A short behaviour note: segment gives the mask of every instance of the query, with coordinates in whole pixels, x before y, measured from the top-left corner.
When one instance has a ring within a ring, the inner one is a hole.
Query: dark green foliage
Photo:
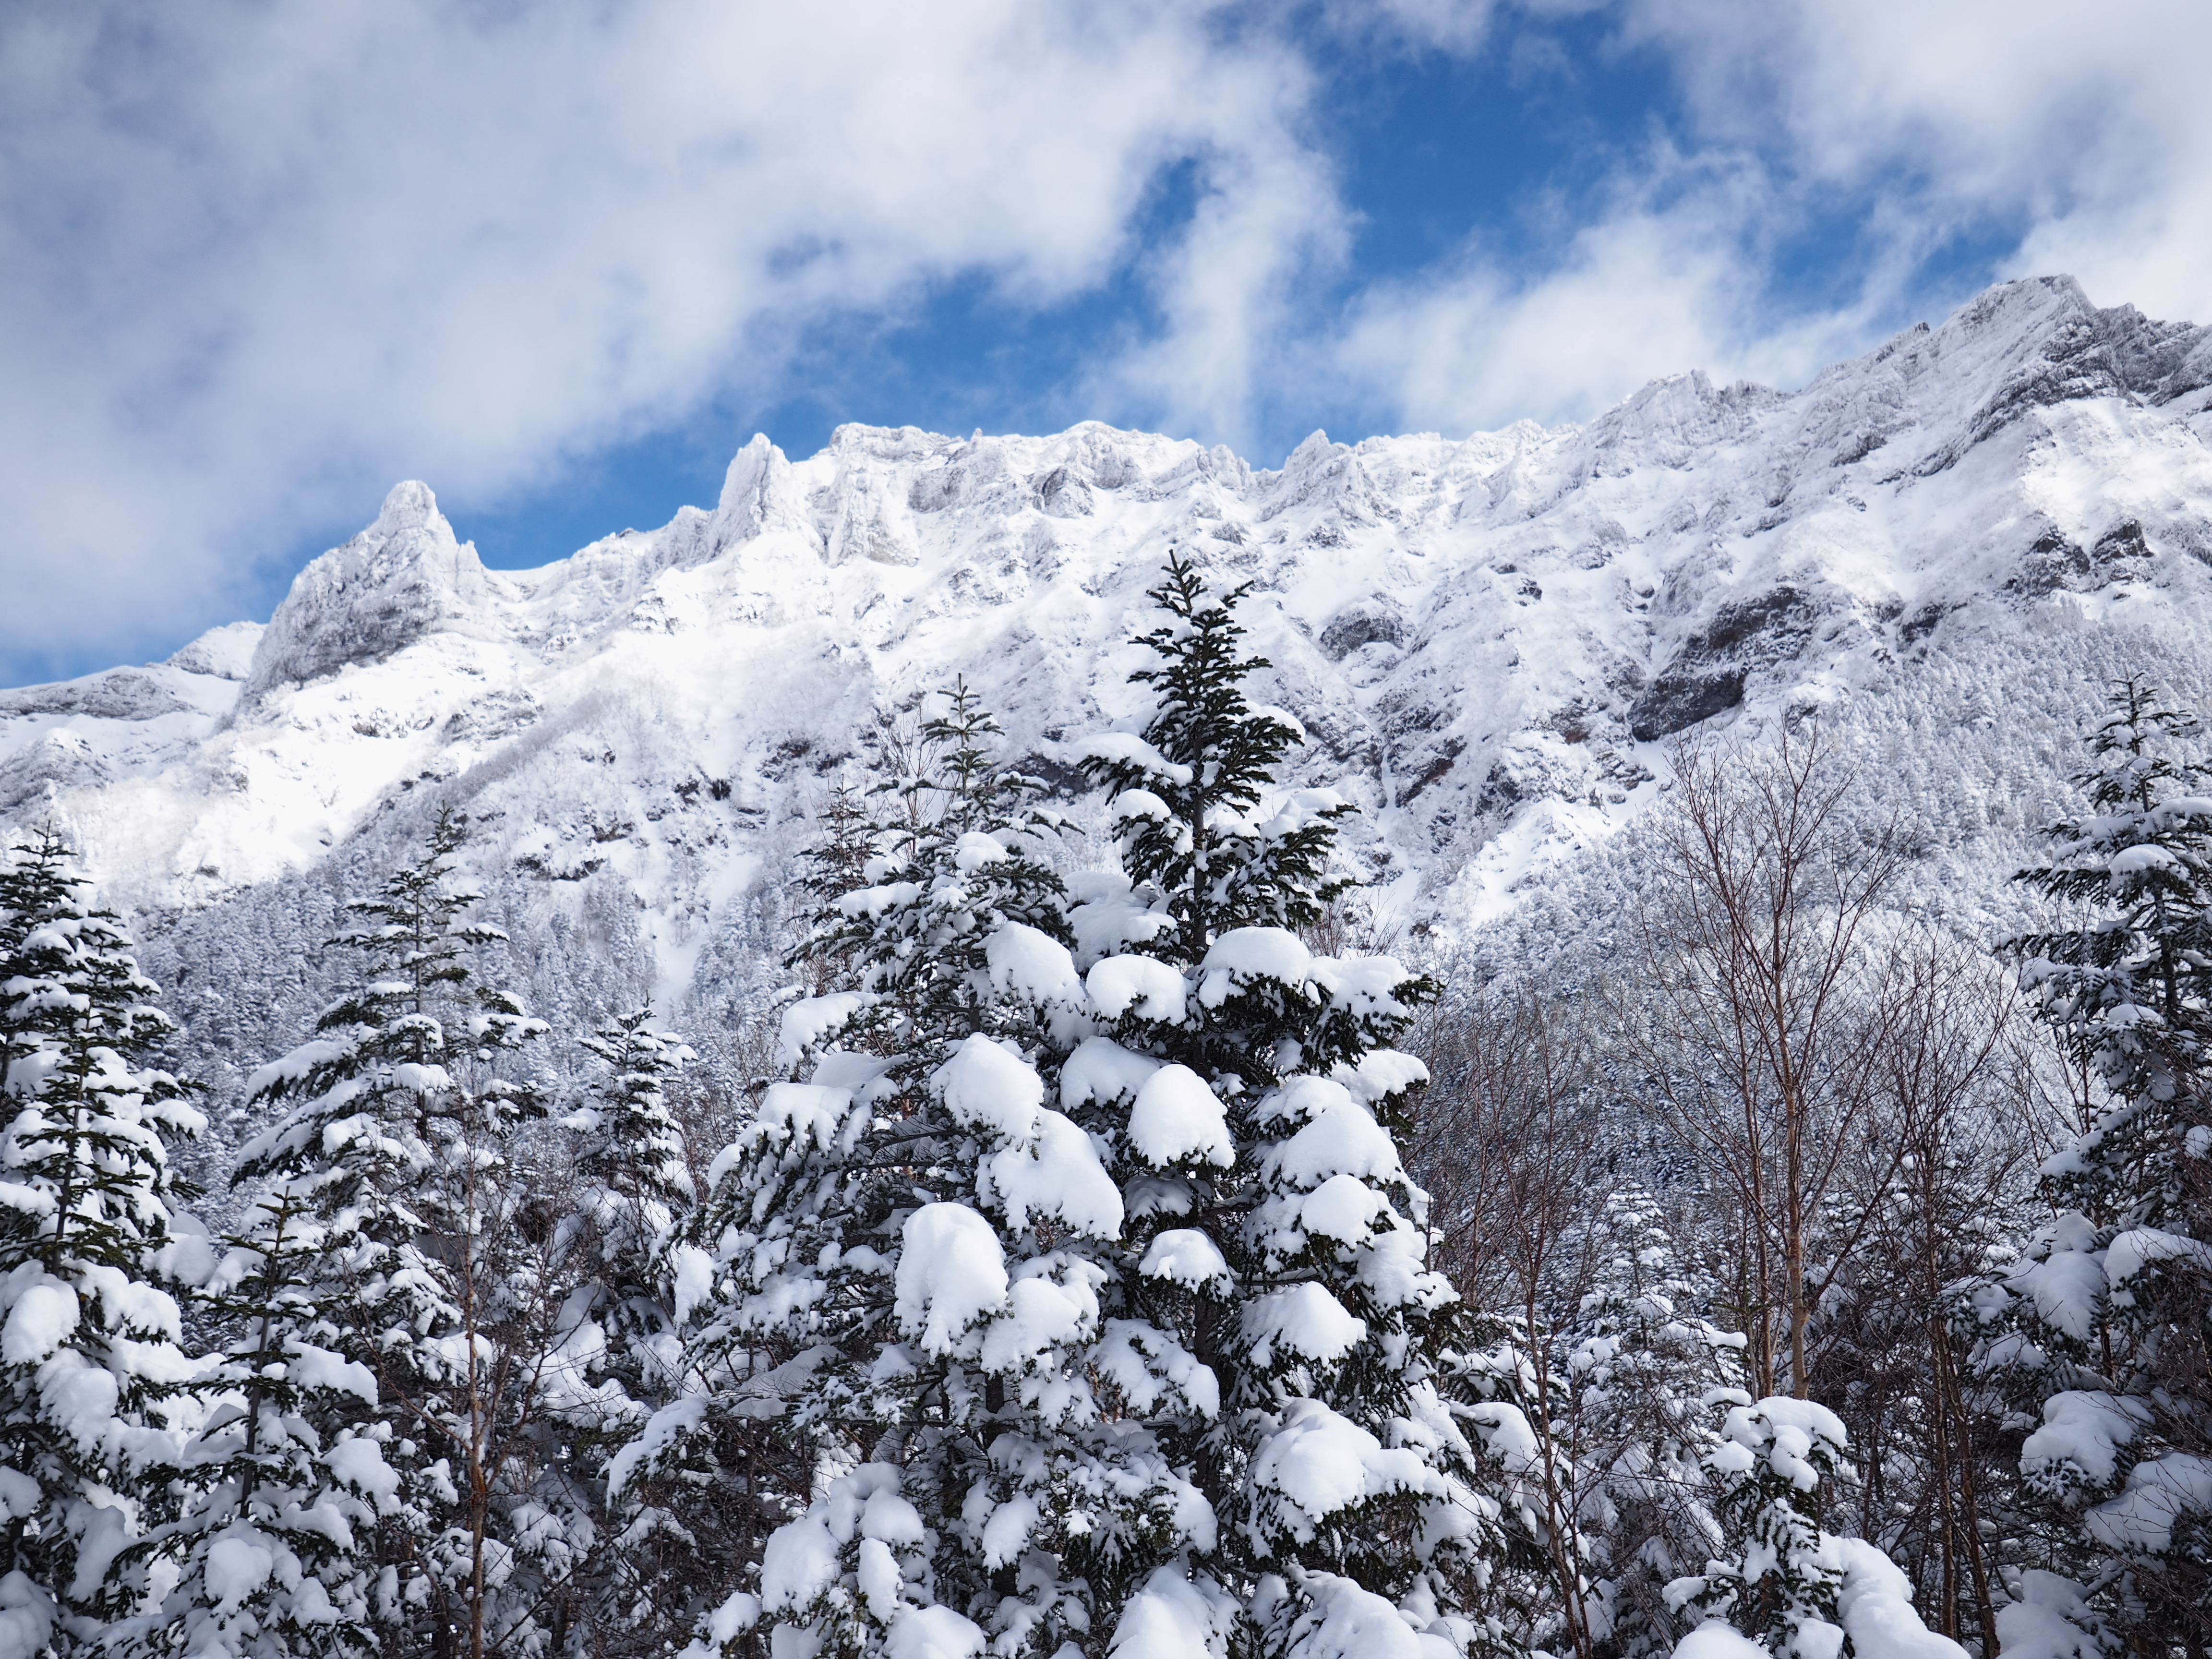
[[[1148,594],[1170,618],[1134,642],[1149,647],[1160,660],[1130,677],[1153,690],[1154,707],[1136,744],[1119,736],[1094,739],[1082,763],[1087,776],[1113,796],[1124,866],[1134,879],[1158,890],[1176,927],[1170,953],[1185,963],[1196,963],[1215,934],[1239,927],[1302,927],[1318,921],[1329,900],[1351,884],[1325,874],[1336,821],[1353,809],[1326,791],[1297,792],[1264,824],[1248,821],[1283,761],[1305,734],[1281,712],[1253,706],[1243,688],[1246,677],[1272,665],[1263,658],[1239,653],[1245,629],[1234,613],[1251,585],[1214,594],[1190,562],[1171,552],[1165,579]]]

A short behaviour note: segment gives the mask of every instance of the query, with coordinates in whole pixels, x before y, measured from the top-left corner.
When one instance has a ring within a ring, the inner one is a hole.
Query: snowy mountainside
[[[1199,444],[1086,424],[1052,437],[960,438],[853,426],[798,464],[758,437],[732,462],[719,501],[529,571],[487,570],[417,483],[395,487],[374,526],[309,565],[268,623],[219,629],[163,663],[0,695],[0,816],[65,825],[114,900],[136,912],[153,968],[215,1072],[291,1038],[319,992],[301,957],[434,801],[461,804],[479,824],[475,857],[541,1008],[591,1017],[646,992],[696,1025],[759,981],[806,815],[872,719],[964,673],[1005,720],[1015,753],[1067,780],[1077,739],[1134,711],[1127,640],[1170,546],[1253,592],[1245,616],[1273,670],[1259,695],[1294,712],[1312,736],[1295,781],[1336,781],[1367,810],[1352,852],[1395,921],[1463,928],[1567,878],[1561,861],[1602,844],[1656,794],[1665,738],[1691,726],[1819,704],[1873,745],[1909,787],[1932,789],[1980,741],[1995,793],[2049,797],[2071,760],[2069,715],[2107,665],[2140,665],[2197,695],[2212,622],[2212,331],[2096,308],[2067,277],[2008,283],[1787,393],[1686,374],[1654,383],[1586,425],[1334,444],[1317,433],[1272,471]],[[2027,708],[2051,729],[2024,758],[1972,734]],[[1978,836],[2018,831],[1987,812],[1954,837],[1960,881],[1976,883]]]

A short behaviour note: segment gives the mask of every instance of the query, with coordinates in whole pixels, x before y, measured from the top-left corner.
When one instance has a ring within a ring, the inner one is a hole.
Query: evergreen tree
[[[878,851],[861,864],[862,887],[843,893],[804,951],[824,950],[844,957],[863,1000],[852,1007],[856,1025],[821,1035],[848,1047],[859,1039],[902,1058],[895,1068],[902,1077],[942,1062],[950,1044],[1014,1013],[996,1001],[988,950],[994,937],[1008,923],[1033,928],[1063,944],[1070,943],[1066,888],[1043,851],[1065,827],[1060,816],[1035,804],[1040,781],[993,762],[990,746],[1002,730],[962,679],[942,694],[945,706],[921,726],[918,766],[878,782],[875,792],[895,804],[872,834]],[[820,851],[823,879],[850,868],[853,850],[832,842]]]
[[[1318,922],[1329,901],[1351,884],[1326,872],[1336,821],[1353,809],[1328,791],[1297,791],[1264,821],[1251,817],[1285,757],[1306,735],[1282,710],[1252,706],[1241,687],[1246,676],[1271,666],[1265,658],[1238,654],[1245,630],[1234,612],[1252,586],[1212,593],[1194,564],[1171,551],[1164,582],[1147,593],[1168,618],[1134,642],[1151,647],[1159,662],[1133,672],[1131,681],[1152,687],[1153,706],[1139,733],[1111,733],[1090,740],[1084,765],[1092,781],[1110,790],[1124,866],[1176,927],[1170,955],[1188,964],[1200,963],[1217,934],[1240,927],[1302,927]]]
[[[1401,1646],[1424,1631],[1465,1650],[1483,1632],[1464,1612],[1483,1577],[1499,1506],[1483,1491],[1479,1441],[1510,1431],[1510,1407],[1446,1397],[1458,1320],[1449,1285],[1423,1266],[1422,1204],[1395,1146],[1424,1073],[1382,1044],[1407,1026],[1428,986],[1390,961],[1317,957],[1291,929],[1316,924],[1342,884],[1327,867],[1343,801],[1326,790],[1267,798],[1297,727],[1245,700],[1236,611],[1178,559],[1155,595],[1170,620],[1146,637],[1161,660],[1141,675],[1159,703],[1143,729],[1096,742],[1089,765],[1116,793],[1124,872],[1058,878],[1042,855],[1055,822],[1026,807],[1027,786],[988,763],[981,714],[955,689],[932,782],[900,787],[860,889],[839,900],[829,930],[854,966],[849,989],[794,1004],[784,1021],[788,1081],[774,1085],[671,1258],[690,1249],[714,1280],[690,1351],[698,1375],[732,1378],[707,1404],[672,1406],[639,1443],[636,1471],[679,1460],[689,1421],[746,1407],[782,1410],[817,1477],[786,1491],[803,1510],[766,1544],[757,1586],[726,1601],[708,1635],[732,1652],[761,1617],[842,1655],[931,1643],[945,1653],[1240,1651],[1322,1654],[1391,1630]]]
[[[150,1607],[109,1632],[109,1646],[129,1656],[176,1654],[276,1659],[373,1655],[383,1645],[370,1608],[374,1571],[365,1544],[398,1506],[398,1476],[386,1464],[376,1419],[377,1384],[368,1368],[337,1352],[343,1326],[331,1306],[336,1288],[320,1274],[327,1226],[301,1185],[280,1185],[258,1197],[198,1299],[202,1322],[225,1340],[194,1380],[203,1413],[177,1465],[182,1512],[136,1547],[131,1583],[149,1583],[153,1562],[164,1563],[172,1588]]]
[[[574,1137],[570,1164],[577,1186],[575,1204],[562,1223],[562,1252],[577,1257],[573,1268],[589,1296],[589,1313],[604,1328],[611,1345],[607,1364],[620,1373],[625,1387],[640,1393],[664,1389],[673,1335],[658,1266],[660,1241],[695,1199],[683,1136],[665,1103],[666,1083],[694,1054],[678,1037],[657,1028],[649,1006],[616,1019],[581,1042],[605,1067],[592,1098],[561,1121]]]
[[[2021,875],[2059,902],[2087,910],[2079,925],[2012,941],[2038,1009],[2069,1057],[2100,1078],[2107,1097],[2082,1134],[2043,1167],[2045,1192],[2060,1215],[2035,1236],[2011,1278],[2017,1337],[1989,1345],[1984,1358],[2001,1376],[2037,1382],[2043,1424],[2022,1445],[2022,1473],[2068,1519],[2076,1562],[2114,1630],[2136,1646],[2212,1646],[2212,1105],[2204,1080],[2212,1004],[2212,770],[2184,751],[2199,729],[2137,678],[2117,684],[2078,781],[2090,797],[2090,815],[2052,823],[2050,859]]]
[[[849,974],[849,939],[840,906],[846,896],[866,885],[866,869],[884,831],[871,813],[867,796],[858,785],[841,779],[820,806],[818,838],[801,854],[801,872],[794,885],[806,908],[799,914],[800,937],[790,953],[786,965],[806,971],[813,994],[823,995]]]
[[[1113,1411],[1115,1393],[1149,1405],[1180,1383],[1106,1314],[1123,1203],[1090,1137],[1051,1107],[1037,1066],[1065,1053],[1085,995],[1068,948],[1067,896],[1038,845],[1059,823],[1028,804],[1035,784],[994,764],[985,746],[997,726],[958,684],[923,731],[937,764],[902,781],[862,890],[846,895],[825,929],[852,963],[855,988],[797,1005],[786,1019],[785,1061],[810,1080],[775,1084],[687,1237],[715,1251],[716,1293],[691,1350],[699,1375],[727,1379],[702,1415],[758,1409],[782,1365],[805,1377],[788,1407],[793,1427],[843,1475],[768,1543],[760,1571],[765,1612],[842,1652],[871,1652],[929,1632],[1043,1656],[1097,1626],[1126,1577],[1206,1521],[1141,1423]],[[686,1407],[657,1418],[637,1467],[684,1455]]]
[[[159,1283],[179,1183],[167,1168],[166,1136],[198,1134],[204,1121],[185,1102],[186,1085],[150,1061],[174,1024],[151,1002],[157,990],[137,969],[121,919],[95,906],[58,836],[44,832],[0,864],[0,1042],[4,1066],[0,1136],[0,1531],[7,1557],[0,1580],[0,1628],[32,1654],[52,1636],[87,1639],[128,1605],[129,1584],[112,1566],[140,1528],[162,1522],[188,1367],[180,1352],[179,1307]]]
[[[2196,719],[2166,707],[2155,690],[2138,677],[2115,684],[2105,718],[2089,740],[2090,764],[2073,779],[2087,794],[2092,811],[2084,819],[2055,819],[2045,829],[2052,843],[2046,862],[2018,874],[2059,904],[2088,908],[2095,913],[2086,925],[2015,939],[2007,947],[2023,959],[2022,982],[2036,994],[2039,1011],[2071,1054],[2094,1066],[2116,1102],[2172,1102],[2194,1090],[2212,1029],[2212,769],[2180,751],[2200,731]]]
[[[583,1583],[567,1598],[592,1626],[593,1652],[662,1652],[667,1630],[688,1627],[701,1608],[686,1588],[716,1542],[713,1502],[678,1482],[672,1503],[638,1512],[608,1501],[609,1463],[656,1410],[680,1395],[684,1384],[680,1342],[661,1252],[667,1236],[695,1199],[683,1135],[665,1103],[666,1085],[695,1055],[679,1038],[658,1027],[647,1006],[611,1021],[582,1042],[602,1066],[582,1104],[560,1120],[571,1139],[564,1176],[574,1194],[558,1226],[556,1257],[564,1296],[562,1359],[576,1381],[599,1377],[597,1387],[570,1390],[555,1422],[568,1498],[593,1514],[596,1548]]]
[[[1728,1620],[1779,1659],[1833,1659],[1844,1637],[1837,1618],[1846,1572],[1835,1540],[1822,1530],[1824,1491],[1847,1470],[1844,1425],[1826,1407],[1786,1396],[1730,1407],[1707,1462],[1720,1483],[1720,1520],[1733,1549],[1730,1558],[1710,1563],[1705,1574],[1676,1580],[1667,1588],[1669,1601]]]
[[[1162,1328],[1182,1335],[1218,1385],[1221,1412],[1170,1436],[1179,1461],[1196,1472],[1222,1524],[1220,1548],[1191,1571],[1192,1586],[1236,1607],[1232,1638],[1277,1652],[1318,1652],[1381,1617],[1467,1647],[1478,1631],[1465,1617],[1496,1547],[1499,1504],[1486,1492],[1474,1439],[1516,1434],[1511,1414],[1480,1401],[1451,1402],[1439,1386],[1466,1332],[1451,1285],[1425,1267],[1425,1198],[1408,1180],[1397,1152],[1425,1068],[1384,1045],[1407,1030],[1432,987],[1389,958],[1317,958],[1291,929],[1315,925],[1348,884],[1328,867],[1346,803],[1326,789],[1266,796],[1301,732],[1279,712],[1251,704],[1243,682],[1267,662],[1240,653],[1242,588],[1215,596],[1189,562],[1174,556],[1152,598],[1169,619],[1141,638],[1159,660],[1133,676],[1155,699],[1140,730],[1091,739],[1085,769],[1110,790],[1128,886],[1119,928],[1085,927],[1137,948],[1093,966],[1088,988],[1110,1032],[1076,1053],[1077,1098],[1118,1091],[1127,1115],[1118,1139],[1149,1171],[1132,1212],[1130,1300]]]
[[[1634,1656],[1669,1651],[1679,1633],[1663,1594],[1666,1584],[1710,1557],[1723,1534],[1711,1503],[1706,1461],[1720,1443],[1710,1407],[1717,1399],[1749,1403],[1742,1390],[1744,1335],[1723,1330],[1695,1312],[1712,1301],[1712,1288],[1684,1268],[1652,1194],[1632,1183],[1609,1194],[1601,1210],[1595,1279],[1554,1334],[1525,1334],[1480,1361],[1498,1394],[1517,1407],[1538,1442],[1534,1456],[1524,1460],[1523,1502],[1554,1536],[1544,1553],[1550,1583],[1522,1600],[1549,1613],[1554,1607],[1578,1650]],[[1550,1645],[1555,1635],[1540,1624],[1531,1637]]]
[[[465,916],[480,897],[454,872],[466,819],[441,811],[418,854],[389,875],[380,895],[349,906],[366,924],[332,940],[365,959],[361,981],[320,1016],[315,1038],[254,1074],[251,1099],[297,1102],[281,1121],[243,1148],[237,1180],[287,1183],[325,1226],[314,1273],[325,1315],[340,1322],[331,1348],[375,1377],[378,1415],[370,1432],[397,1480],[368,1550],[377,1572],[371,1612],[388,1642],[416,1652],[480,1655],[527,1638],[550,1583],[565,1577],[590,1530],[577,1511],[544,1502],[542,1421],[573,1369],[559,1364],[561,1287],[548,1273],[552,1232],[516,1164],[519,1127],[545,1111],[538,1091],[510,1075],[513,1056],[545,1029],[508,993],[477,981],[473,957],[504,935]]]

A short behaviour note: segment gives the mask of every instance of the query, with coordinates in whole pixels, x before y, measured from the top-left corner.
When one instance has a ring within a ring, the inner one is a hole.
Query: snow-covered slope
[[[1072,738],[1131,711],[1127,639],[1170,546],[1254,590],[1246,614],[1277,682],[1263,691],[1306,722],[1305,776],[1343,781],[1370,811],[1357,854],[1400,916],[1457,925],[1500,911],[1531,877],[1626,821],[1656,793],[1663,738],[1697,722],[1818,702],[1848,721],[1923,683],[2030,702],[2090,660],[2146,658],[2193,690],[2212,624],[2212,331],[2091,307],[2070,278],[2008,283],[1789,394],[1687,374],[1654,383],[1588,425],[1334,444],[1317,433],[1273,471],[1200,445],[1087,424],[1053,437],[967,439],[851,426],[801,464],[757,437],[732,462],[719,503],[528,572],[487,571],[417,483],[398,485],[373,526],[308,566],[265,628],[234,623],[157,665],[0,695],[0,815],[66,824],[114,898],[135,910],[197,1036],[252,1044],[311,997],[290,958],[330,924],[335,902],[434,799],[460,802],[482,825],[478,857],[542,996],[592,1004],[646,991],[711,1019],[767,944],[805,815],[874,716],[965,672],[1047,775],[1065,777]]]

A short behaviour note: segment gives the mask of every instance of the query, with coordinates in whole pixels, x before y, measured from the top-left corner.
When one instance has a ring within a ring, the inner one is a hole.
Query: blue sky
[[[2007,276],[2072,269],[2100,302],[2212,320],[2212,128],[2191,68],[2212,58],[2212,10],[2179,0],[2118,0],[2087,33],[2071,7],[1947,0],[1332,0],[1295,5],[957,0],[927,10],[856,3],[832,12],[704,0],[488,9],[472,0],[342,0],[297,11],[225,0],[171,10],[31,0],[0,18],[0,556],[15,600],[0,617],[0,679],[16,683],[162,654],[209,624],[268,612],[301,563],[368,521],[392,481],[420,476],[491,564],[530,565],[714,496],[727,458],[757,428],[802,457],[842,421],[1045,432],[1090,417],[1222,442],[1267,465],[1317,426],[1340,437],[1584,418],[1655,374],[1695,368],[1787,385]]]

